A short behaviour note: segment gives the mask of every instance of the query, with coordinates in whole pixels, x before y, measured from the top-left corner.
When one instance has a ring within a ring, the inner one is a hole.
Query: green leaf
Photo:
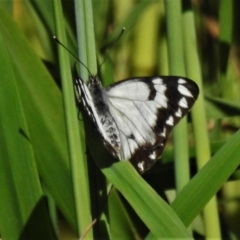
[[[240,159],[239,157],[240,151],[239,147],[240,137],[240,131],[236,132],[226,143],[208,162],[183,189],[171,205],[178,215],[182,220],[187,227],[190,224],[200,212],[207,203],[227,180],[237,167],[240,163]]]
[[[1,16],[0,20],[1,28],[2,44],[8,51],[13,65],[13,69],[24,111],[26,120],[29,130],[27,134],[33,149],[37,164],[38,171],[42,180],[59,207],[70,223],[76,230],[75,213],[73,201],[72,183],[69,168],[68,156],[64,118],[61,93],[57,86],[43,64],[30,47],[28,43],[18,29],[13,21],[1,7],[0,10]],[[8,98],[4,101],[8,102]]]
[[[219,119],[226,117],[230,117],[240,115],[240,104],[233,101],[221,99],[221,98],[212,97],[206,96],[205,99],[206,108],[207,116],[208,118]]]
[[[36,207],[42,196],[42,192],[33,150],[30,136],[22,101],[20,97],[20,92],[17,83],[18,79],[15,75],[10,56],[5,48],[0,48],[0,69],[1,77],[0,100],[0,186],[1,192],[0,197],[1,201],[0,208],[0,214],[1,236],[5,239],[17,239],[24,234],[25,239],[30,239],[30,236],[36,238],[40,236],[36,234],[41,230],[45,239],[56,239],[54,233],[47,211],[46,205],[38,205],[39,212],[34,217],[39,220],[39,224],[34,226],[34,231],[31,232],[23,230],[28,224],[30,216]],[[2,34],[0,34],[0,40],[1,46],[5,46],[5,42]],[[0,23],[0,30],[4,29],[1,21]]]

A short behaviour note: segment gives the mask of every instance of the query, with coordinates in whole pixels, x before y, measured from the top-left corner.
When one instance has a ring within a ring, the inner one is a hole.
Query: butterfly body
[[[110,150],[114,156],[118,156],[118,152],[120,147],[120,142],[119,133],[115,122],[109,110],[108,104],[108,100],[105,92],[101,84],[101,83],[97,77],[90,77],[89,82],[88,80],[87,86],[80,78],[76,81],[78,88],[79,93],[81,93],[84,108],[86,109],[90,117],[92,118],[95,125],[102,136],[107,147]]]
[[[113,84],[106,88],[103,88],[100,81],[97,77],[92,76],[86,85],[81,79],[76,79],[76,88],[79,96],[79,102],[82,102],[83,106],[91,117],[102,137],[108,150],[116,157],[120,160],[125,160],[129,159],[136,169],[141,173],[149,169],[162,154],[168,136],[171,130],[188,111],[192,106],[196,99],[199,91],[197,85],[189,79],[177,77],[143,77],[124,80]]]

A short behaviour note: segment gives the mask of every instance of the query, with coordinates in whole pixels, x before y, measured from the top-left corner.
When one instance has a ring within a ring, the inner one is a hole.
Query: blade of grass
[[[73,89],[71,71],[69,58],[68,54],[64,48],[59,45],[59,50],[58,48],[59,56],[61,77],[62,83],[64,106],[68,140],[68,146],[70,158],[70,162],[72,177],[74,197],[75,199],[75,205],[78,229],[79,233],[82,234],[86,229],[91,220],[90,198],[89,189],[88,176],[87,171],[81,171],[81,175],[80,172],[81,169],[87,169],[86,164],[87,166],[86,159],[82,156],[84,155],[84,151],[81,144],[79,135],[78,126],[77,116],[74,98],[74,93]],[[62,41],[66,42],[62,9],[60,1],[54,1],[54,6],[55,18],[57,34]],[[88,236],[91,237],[91,231],[90,231]]]
[[[199,86],[200,92],[198,99],[193,108],[191,113],[193,125],[195,141],[196,143],[196,154],[198,169],[200,169],[207,163],[211,156],[209,139],[207,130],[206,125],[206,118],[205,113],[203,92],[201,71],[200,68],[200,64],[198,56],[198,51],[196,38],[195,34],[194,17],[190,1],[185,1],[186,7],[184,14],[183,21],[184,42],[185,48],[185,54],[187,74],[188,77],[195,80]],[[206,234],[207,238],[213,237],[217,238],[221,237],[217,207],[216,197],[213,197],[205,207],[203,211]]]
[[[175,75],[186,76],[185,71],[183,51],[183,46],[182,23],[181,25],[182,19],[181,1],[174,2],[170,0],[165,1],[167,24],[167,34],[168,38],[167,41],[168,45],[169,61],[169,72],[171,75]],[[176,184],[178,193],[190,179],[190,173],[188,148],[187,125],[187,121],[186,116],[174,129],[174,158],[176,169],[175,171],[176,175]]]
[[[85,57],[85,64],[86,62],[90,73],[93,75],[98,74],[98,70],[97,66],[96,55],[95,39],[94,24],[92,5],[92,1],[84,1],[82,4],[80,0],[79,7],[82,6],[82,11],[79,11],[76,15],[80,14],[79,19],[81,18],[84,21],[80,24],[82,28],[78,28],[77,31],[79,37],[78,42],[80,47],[79,50],[79,56],[82,62]],[[103,181],[104,176],[99,171],[95,169],[97,167],[93,164],[91,164],[89,169],[91,176],[91,196],[93,196],[92,203],[93,215],[95,216],[99,214],[102,210],[101,200],[105,201],[107,189],[106,190],[105,179],[103,184],[100,180],[101,178]],[[106,216],[101,216],[101,225],[99,220],[94,228],[96,236],[106,238],[109,233],[106,229],[109,229],[109,223],[105,217]],[[84,77],[86,73],[86,69],[82,72],[83,68],[81,68],[80,75]],[[88,161],[93,161],[89,156]],[[103,224],[105,224],[105,229],[103,228]],[[98,198],[95,194],[99,194]]]
[[[0,100],[0,156],[0,197],[1,201],[0,208],[0,215],[1,235],[3,239],[19,239],[25,228],[30,224],[29,218],[38,202],[42,196],[42,192],[36,165],[29,132],[24,111],[17,84],[18,79],[14,77],[14,72],[10,56],[5,48],[0,48],[0,60],[1,64],[0,69],[1,77]],[[51,225],[46,223],[50,220],[45,205],[40,205],[40,213],[34,216],[39,219],[39,225],[32,225],[32,229],[31,236],[35,238],[38,237],[35,233],[42,229],[43,231],[42,237],[49,239],[56,239]],[[3,47],[5,41],[0,34],[0,42]],[[25,239],[30,237],[30,232],[25,232]],[[1,21],[0,23],[1,29],[3,29]]]
[[[206,205],[211,198],[220,188],[224,184],[240,163],[240,159],[239,156],[240,152],[239,148],[240,136],[240,131],[236,132],[224,145],[207,163],[194,177],[184,188],[177,197],[171,205],[178,215],[183,221],[186,226],[188,226],[200,212],[202,208]]]
[[[85,22],[86,39],[87,49],[87,55],[88,65],[89,69],[92,74],[97,74],[98,71],[97,66],[96,55],[95,38],[93,21],[92,2],[91,0],[87,1],[84,1]]]
[[[83,65],[87,65],[87,47],[86,40],[85,18],[85,14],[83,1],[79,0],[75,0],[75,11],[76,21],[77,31],[76,29],[77,34],[78,52],[79,59],[85,64]],[[79,62],[80,76],[82,80],[87,81],[88,79],[88,74],[89,74],[86,68],[80,63]]]
[[[4,42],[1,44],[7,48],[11,57],[14,69],[14,73],[22,102],[27,123],[29,127],[29,135],[36,159],[39,174],[42,180],[59,207],[61,211],[71,225],[73,229],[77,229],[76,224],[73,198],[71,177],[69,167],[64,119],[61,94],[56,84],[40,60],[33,51],[24,37],[19,31],[11,17],[0,6],[0,13],[1,35]]]
[[[76,11],[77,31],[78,40],[77,40],[79,48],[78,52],[79,58],[86,67],[80,64],[80,77],[86,81],[89,79],[89,74],[92,75],[98,74],[97,73],[96,55],[94,29],[93,22],[92,1],[87,1],[75,0]],[[94,218],[99,216],[99,213],[102,212],[102,198],[104,202],[105,200],[106,186],[104,177],[100,171],[96,169],[96,165],[91,161],[93,161],[88,155],[89,167],[89,175],[91,199],[92,211]],[[97,221],[93,228],[94,236],[102,238],[108,238],[109,233],[107,232],[108,226],[108,221],[102,217],[101,220]],[[83,127],[83,121],[80,126]]]

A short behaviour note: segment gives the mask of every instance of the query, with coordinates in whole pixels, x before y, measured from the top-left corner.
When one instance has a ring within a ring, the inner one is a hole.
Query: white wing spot
[[[142,173],[144,170],[144,162],[143,161],[138,163],[138,167]]]
[[[153,87],[157,90],[156,91],[162,94],[165,94],[165,92],[167,88],[164,84],[162,85],[156,85]]]
[[[186,82],[187,81],[181,78],[178,80],[179,85],[180,84],[185,84]]]
[[[160,135],[164,137],[166,137],[166,128],[164,128],[162,133]]]
[[[180,107],[175,114],[176,117],[182,117],[182,113]]]
[[[178,87],[178,91],[183,95],[189,97],[193,97],[193,96],[189,90],[185,87],[183,85],[179,85]]]
[[[173,127],[174,123],[174,120],[172,116],[170,116],[166,122],[167,125],[172,125]]]
[[[151,160],[155,160],[156,158],[156,152],[155,151],[153,152],[149,155],[149,157]]]
[[[186,100],[187,99],[183,97],[183,99],[182,97],[178,103],[180,107],[184,108],[188,108],[188,104]]]
[[[160,105],[161,107],[166,108],[167,108],[167,99],[165,95],[163,94],[161,94],[157,92],[156,96],[155,97],[154,101]]]
[[[159,85],[163,84],[163,82],[161,78],[155,78],[155,79],[151,81],[155,84],[161,84]]]

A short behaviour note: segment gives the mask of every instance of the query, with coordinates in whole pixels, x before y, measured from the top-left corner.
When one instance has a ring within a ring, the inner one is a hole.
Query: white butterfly
[[[197,84],[186,78],[173,76],[163,77],[140,77],[124,80],[113,84],[106,88],[103,88],[99,79],[97,76],[91,76],[86,84],[79,78],[75,80],[76,89],[78,93],[79,103],[82,103],[84,108],[93,120],[104,141],[105,145],[112,155],[116,157],[120,160],[125,160],[129,159],[136,169],[141,173],[149,169],[162,154],[168,136],[171,130],[190,109],[193,105],[198,96],[199,90]]]

